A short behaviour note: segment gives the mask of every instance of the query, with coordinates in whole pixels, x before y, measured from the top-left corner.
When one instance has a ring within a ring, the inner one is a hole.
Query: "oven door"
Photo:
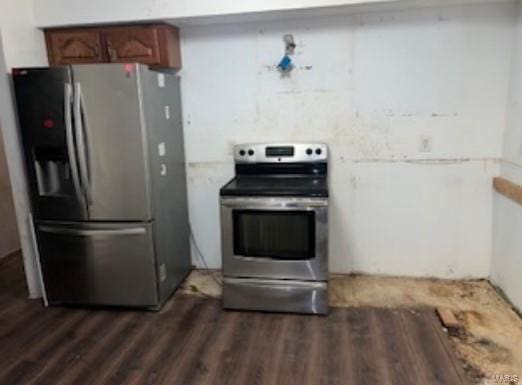
[[[225,276],[309,280],[328,280],[328,200],[324,198],[227,198],[222,197],[221,202],[221,215],[223,272]]]

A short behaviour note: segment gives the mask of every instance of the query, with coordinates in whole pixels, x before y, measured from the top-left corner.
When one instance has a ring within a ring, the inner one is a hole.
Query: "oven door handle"
[[[264,209],[269,210],[280,208],[299,208],[303,209],[310,208],[323,208],[328,206],[328,199],[300,200],[296,201],[290,200],[279,200],[275,199],[273,200],[269,199],[265,200],[233,198],[234,199],[221,199],[222,206],[234,208]]]

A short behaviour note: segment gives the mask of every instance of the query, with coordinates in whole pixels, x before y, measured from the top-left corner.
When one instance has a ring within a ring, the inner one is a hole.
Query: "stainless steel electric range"
[[[328,310],[328,187],[327,183],[328,149],[325,144],[313,143],[279,143],[275,144],[241,144],[234,147],[236,177],[220,190],[221,214],[223,279],[223,307],[230,309],[326,314]]]

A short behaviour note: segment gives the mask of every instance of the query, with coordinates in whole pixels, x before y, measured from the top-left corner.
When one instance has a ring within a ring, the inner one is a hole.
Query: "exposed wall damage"
[[[234,143],[276,141],[320,141],[328,143],[332,157],[331,176],[331,216],[330,269],[335,272],[361,271],[367,273],[449,277],[485,277],[489,274],[492,217],[491,206],[492,197],[491,180],[498,172],[498,162],[501,152],[514,24],[514,3],[442,7],[296,20],[227,25],[191,26],[182,30],[184,66],[182,71],[191,220],[197,240],[211,267],[220,267],[219,215],[217,191],[233,174],[231,150]],[[275,65],[282,55],[281,35],[294,34],[296,46],[292,60],[297,64],[291,76],[282,78]]]

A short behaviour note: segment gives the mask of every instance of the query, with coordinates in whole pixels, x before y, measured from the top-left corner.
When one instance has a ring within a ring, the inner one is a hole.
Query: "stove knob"
[[[313,150],[310,148],[309,147],[306,151],[306,154],[310,156],[311,155],[313,154]]]
[[[245,156],[246,153],[245,150],[241,149],[239,152],[240,157],[241,156]]]
[[[318,147],[315,151],[315,152],[317,155],[321,155],[322,154],[322,150],[319,148]]]
[[[255,155],[254,154],[254,150],[253,149],[249,149],[248,151],[248,155],[251,156]]]

